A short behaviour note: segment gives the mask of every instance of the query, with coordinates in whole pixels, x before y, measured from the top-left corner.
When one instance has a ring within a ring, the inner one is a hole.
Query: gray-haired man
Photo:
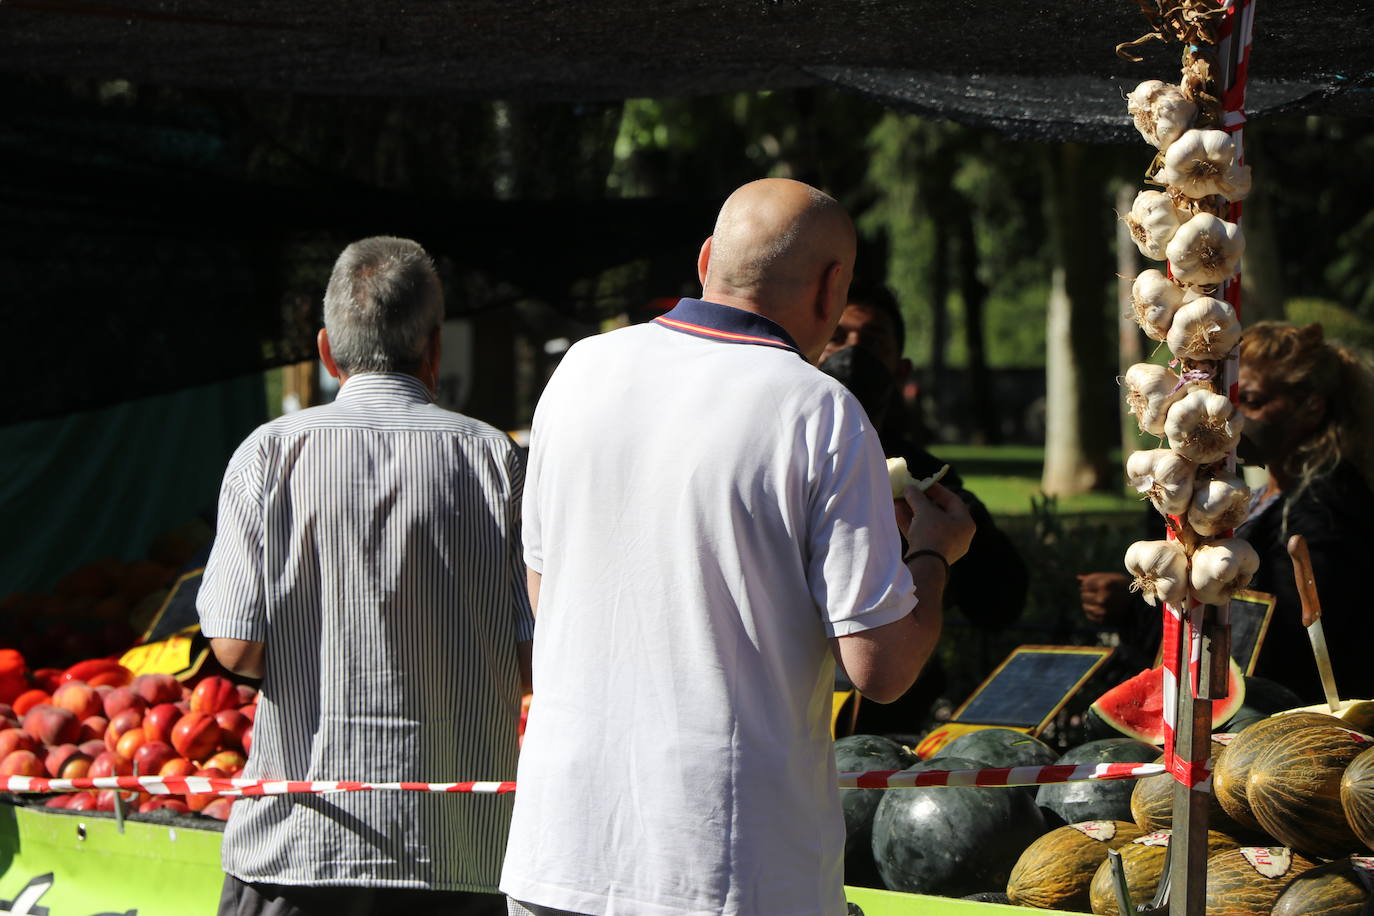
[[[250,758],[243,776],[263,779],[443,782],[514,779],[520,690],[528,680],[528,652],[533,626],[519,544],[521,461],[507,435],[432,404],[443,314],[442,288],[426,253],[413,241],[373,237],[353,244],[338,257],[325,297],[325,325],[317,340],[323,365],[343,383],[335,403],[290,414],[256,430],[229,463],[221,492],[217,535],[198,599],[202,628],[219,660],[234,672],[263,679]],[[505,912],[496,888],[510,813],[509,797],[377,791],[254,798],[236,802],[224,836],[222,914],[367,913],[385,911],[480,914]]]

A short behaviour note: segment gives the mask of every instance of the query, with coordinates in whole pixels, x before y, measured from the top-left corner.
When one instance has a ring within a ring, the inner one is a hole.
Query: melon
[[[1093,820],[1132,820],[1130,801],[1134,779],[1103,781],[1080,781],[1041,785],[1035,796],[1036,802],[1044,812],[1046,821],[1053,827]],[[1114,738],[1090,742],[1069,750],[1056,760],[1055,764],[1089,764],[1152,761],[1158,754],[1158,750],[1150,744],[1126,738]]]
[[[1240,731],[1235,724],[1243,720],[1269,716],[1282,711],[1293,709],[1301,704],[1301,698],[1287,686],[1266,678],[1246,675],[1243,679],[1245,688],[1243,704],[1221,730],[1228,732]]]
[[[1362,857],[1348,857],[1317,866],[1296,876],[1281,893],[1270,912],[1274,916],[1362,916],[1371,902],[1371,891],[1374,887],[1374,859]]]
[[[1340,800],[1340,782],[1346,767],[1374,742],[1373,738],[1342,727],[1319,725],[1292,731],[1257,756],[1247,779],[1247,796],[1252,814],[1268,833],[1285,845],[1307,856],[1328,859],[1359,851],[1362,844],[1347,822]]]
[[[1323,703],[1283,710],[1284,714],[1298,712],[1313,712],[1330,714],[1342,720],[1349,728],[1367,734],[1374,734],[1374,700],[1339,700],[1337,711],[1331,712],[1329,704]]]
[[[1131,795],[1130,804],[1133,820],[1143,833],[1148,833],[1171,828],[1175,794],[1175,787],[1179,784],[1169,773],[1154,776],[1136,779]],[[1216,796],[1213,792],[1209,797],[1208,825],[1212,829],[1220,831],[1237,838],[1259,840],[1263,837],[1258,831],[1248,830],[1229,816],[1221,806]],[[1213,739],[1210,751],[1215,762],[1226,749],[1226,745]],[[1164,758],[1161,754],[1154,762],[1162,763]]]
[[[1013,729],[993,727],[969,732],[956,738],[942,748],[930,760],[948,756],[980,761],[985,767],[1043,766],[1053,763],[1058,756],[1057,752],[1038,738]]]
[[[1374,749],[1367,749],[1354,759],[1346,769],[1342,777],[1340,787],[1340,799],[1348,823],[1355,834],[1369,850],[1374,850]]]
[[[1090,707],[1104,722],[1126,736],[1158,746],[1162,745],[1165,739],[1163,715],[1163,666],[1146,670],[1103,693]],[[1217,727],[1233,718],[1245,702],[1245,679],[1233,658],[1229,664],[1228,696],[1212,700],[1212,728]]]
[[[1171,831],[1162,831],[1140,836],[1119,848],[1131,903],[1138,906],[1153,899],[1163,875]],[[1110,860],[1103,860],[1095,873],[1089,886],[1089,898],[1092,913],[1102,916],[1120,916],[1115,895],[1115,884]],[[1207,845],[1209,857],[1238,848],[1239,844],[1235,839],[1216,831],[1208,831]]]
[[[1263,830],[1251,812],[1247,794],[1248,776],[1256,758],[1273,743],[1289,732],[1315,725],[1338,725],[1341,721],[1329,716],[1311,713],[1295,713],[1289,715],[1269,718],[1246,729],[1232,738],[1225,752],[1217,759],[1213,771],[1213,791],[1222,807],[1231,818],[1250,830]]]
[[[878,805],[887,790],[843,788],[839,790],[846,830],[845,857],[845,883],[854,886],[882,886],[872,858],[871,845],[873,819]],[[914,762],[914,757],[898,743],[882,736],[868,735],[851,735],[833,742],[836,765],[839,772],[860,772],[903,769]]]
[[[1085,911],[1090,906],[1089,889],[1094,875],[1110,850],[1116,849],[1143,834],[1136,825],[1123,821],[1090,821],[1057,828],[1035,840],[1020,856],[1009,877],[1006,894],[1010,903],[1034,908]]]
[[[1286,886],[1296,877],[1315,867],[1315,863],[1284,847],[1260,847],[1250,846],[1224,852],[1208,857],[1205,906],[1207,916],[1267,916]],[[1310,910],[1305,916],[1316,916]]]
[[[972,787],[908,787],[885,792],[877,808],[872,829],[872,855],[885,886],[892,890],[949,896],[960,896],[1005,886],[1011,870],[1023,850],[1046,830],[1042,815],[1027,793],[1007,789]],[[935,761],[921,761],[904,771],[910,773],[944,769],[979,769],[979,761],[948,757]]]

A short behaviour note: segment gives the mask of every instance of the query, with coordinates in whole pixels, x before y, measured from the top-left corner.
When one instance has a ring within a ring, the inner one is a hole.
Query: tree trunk
[[[1108,487],[1115,478],[1109,471],[1109,452],[1118,437],[1115,412],[1108,408],[1113,372],[1107,349],[1104,266],[1111,263],[1102,219],[1105,211],[1100,172],[1094,167],[1093,154],[1077,144],[1066,144],[1047,151],[1047,211],[1052,267],[1052,279],[1047,318],[1047,400],[1045,456],[1041,487],[1049,495],[1067,495]]]
[[[927,399],[927,425],[938,442],[943,435],[946,397],[946,344],[948,337],[949,249],[947,233],[940,231],[937,218],[930,285],[931,328],[929,373],[924,389],[932,395]]]
[[[993,402],[990,377],[987,364],[984,330],[984,306],[989,290],[977,275],[978,258],[970,205],[961,198],[956,202],[959,286],[964,307],[965,333],[967,348],[967,365],[973,422],[973,442],[981,445],[1001,443],[1000,427]]]
[[[1146,339],[1133,315],[1132,289],[1135,278],[1141,270],[1141,257],[1124,220],[1118,219],[1116,223],[1115,243],[1117,260],[1118,348],[1118,376],[1124,376],[1129,367],[1146,359]],[[1123,463],[1127,455],[1139,448],[1139,431],[1135,419],[1124,403],[1124,390],[1118,399]],[[1137,191],[1133,184],[1123,182],[1118,185],[1116,196],[1116,209],[1118,213],[1128,213]]]

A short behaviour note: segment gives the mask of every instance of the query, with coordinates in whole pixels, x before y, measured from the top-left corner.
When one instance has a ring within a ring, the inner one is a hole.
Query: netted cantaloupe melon
[[[1232,850],[1210,857],[1207,863],[1206,916],[1267,916],[1285,887],[1297,876],[1315,867],[1315,863],[1284,847],[1249,847]]]
[[[1374,859],[1363,857],[1348,857],[1323,864],[1297,875],[1281,893],[1270,912],[1274,916],[1363,916],[1371,901],[1371,890],[1374,886]]]
[[[1247,795],[1252,813],[1265,831],[1285,845],[1306,856],[1328,859],[1360,851],[1361,843],[1347,822],[1340,798],[1340,783],[1346,767],[1374,742],[1374,738],[1343,727],[1320,725],[1291,731],[1256,757],[1247,779]]]
[[[1009,901],[1014,904],[1042,909],[1084,911],[1090,906],[1089,891],[1093,876],[1111,849],[1116,849],[1141,835],[1141,830],[1129,821],[1087,821],[1060,827],[1040,837],[1023,852],[1011,872],[1006,891]]]
[[[1342,725],[1336,717],[1315,713],[1293,713],[1264,720],[1249,727],[1235,736],[1217,761],[1213,771],[1213,791],[1221,806],[1230,817],[1249,830],[1263,830],[1252,813],[1247,796],[1247,783],[1250,771],[1256,758],[1271,745],[1290,732],[1314,725]]]
[[[1374,850],[1374,747],[1364,751],[1350,763],[1342,777],[1340,788],[1340,801],[1348,823],[1356,835],[1369,850]]]
[[[1149,902],[1154,896],[1162,879],[1171,832],[1162,831],[1141,836],[1119,847],[1128,891],[1132,905]],[[1099,916],[1120,916],[1116,900],[1111,860],[1103,861],[1094,875],[1089,888],[1090,907],[1093,913]],[[1232,837],[1215,831],[1208,831],[1207,843],[1209,858],[1223,852],[1239,848],[1239,842]]]

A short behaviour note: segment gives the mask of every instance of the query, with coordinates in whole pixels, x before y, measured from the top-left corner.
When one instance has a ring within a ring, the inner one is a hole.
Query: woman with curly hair
[[[1240,455],[1250,464],[1263,464],[1269,472],[1266,485],[1255,492],[1248,517],[1235,535],[1249,541],[1261,557],[1261,567],[1248,588],[1275,594],[1277,602],[1255,674],[1289,685],[1310,703],[1324,698],[1309,641],[1303,635],[1300,600],[1286,547],[1289,536],[1302,533],[1308,542],[1335,676],[1343,698],[1374,697],[1374,668],[1368,653],[1374,645],[1374,622],[1369,573],[1374,512],[1374,370],[1368,360],[1345,346],[1325,339],[1321,325],[1297,326],[1281,322],[1259,322],[1245,330],[1240,346],[1238,407],[1246,418]]]

